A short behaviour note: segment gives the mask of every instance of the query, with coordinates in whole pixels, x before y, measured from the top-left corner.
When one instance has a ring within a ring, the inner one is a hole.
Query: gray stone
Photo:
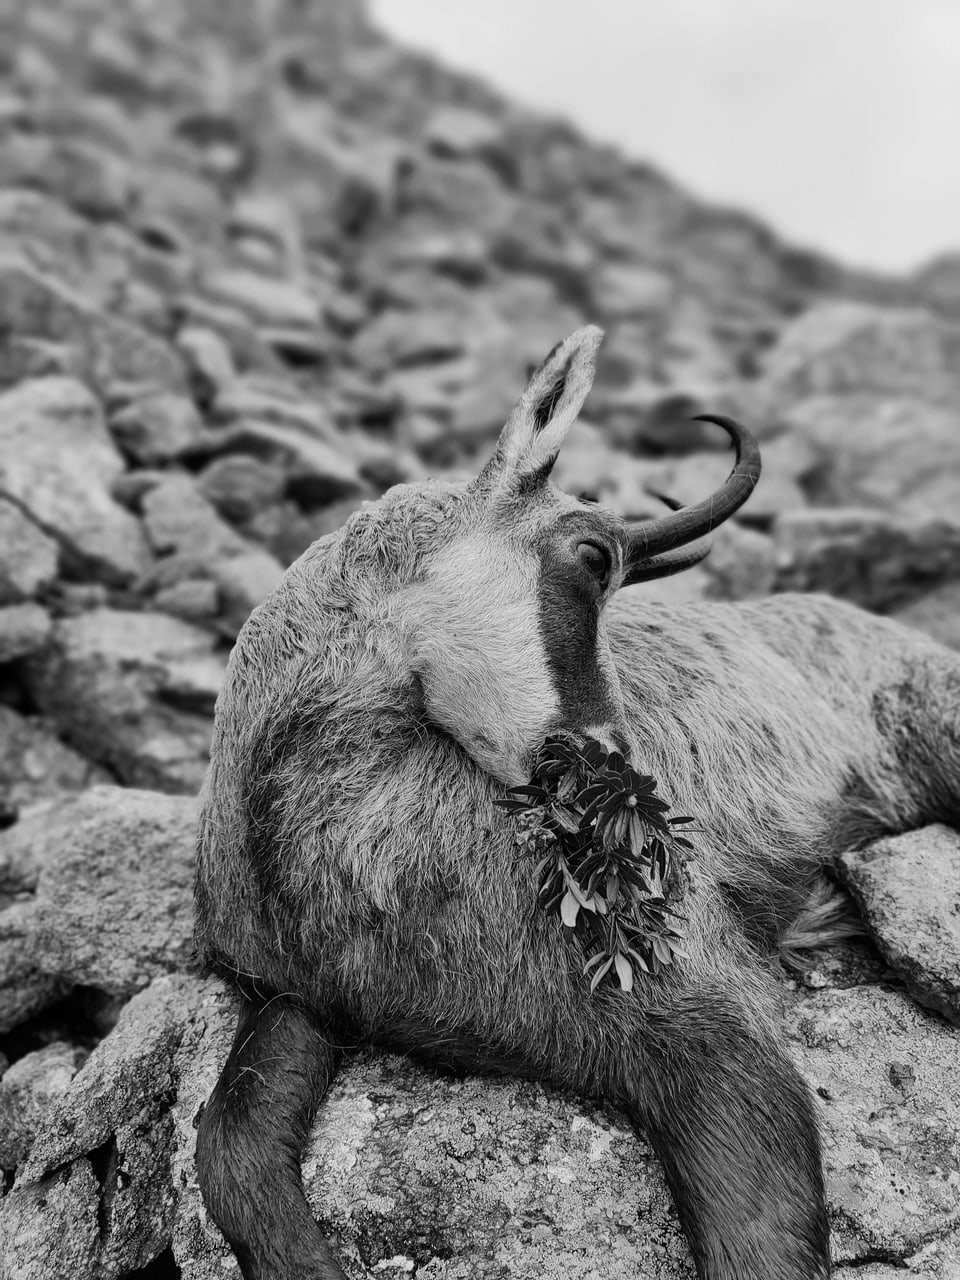
[[[292,280],[275,279],[252,271],[231,270],[212,273],[205,281],[206,293],[216,302],[234,307],[251,318],[255,323],[282,327],[316,329],[320,323],[319,303],[306,287]]]
[[[35,701],[63,738],[93,760],[110,768],[125,784],[172,792],[196,792],[206,769],[211,728],[210,719],[226,662],[209,633],[165,614],[96,609],[77,617],[58,620],[45,653],[28,660],[26,679]]]
[[[58,547],[56,541],[44,533],[35,521],[30,518],[19,504],[0,497],[0,546],[3,550],[0,560],[0,605],[28,599],[45,589],[57,575]]]
[[[54,1276],[89,1277],[97,1274],[100,1235],[98,1217],[100,1187],[89,1160],[80,1159],[38,1183],[11,1191],[0,1205],[0,1262],[5,1276],[21,1280],[49,1280]]]
[[[156,392],[137,399],[110,416],[109,427],[114,439],[125,454],[140,465],[151,466],[168,462],[176,458],[196,441],[202,429],[202,421],[192,401],[185,396],[167,392]]]
[[[218,589],[214,581],[200,579],[182,579],[157,591],[154,596],[154,604],[160,611],[191,621],[207,621],[215,619],[219,611],[220,605]]]
[[[439,154],[451,157],[473,156],[499,148],[503,143],[503,124],[491,115],[463,106],[445,105],[433,111],[426,123],[424,131],[427,142]]]
[[[864,917],[871,936],[890,966],[902,977],[914,998],[960,1025],[960,834],[940,824],[875,842],[863,849],[846,851],[839,860],[841,872]]]
[[[237,375],[230,349],[218,333],[198,325],[186,325],[177,336],[177,345],[187,364],[188,369],[204,395],[212,399],[224,393],[236,379]]]
[[[957,1192],[960,1181],[960,1083],[956,1069],[960,1040],[955,1029],[912,1005],[904,996],[876,985],[840,990],[822,990],[789,1003],[786,1026],[793,1042],[793,1054],[819,1102],[828,1198],[834,1235],[834,1257],[837,1262],[878,1255],[903,1258],[960,1221]]]
[[[0,839],[20,848],[19,861],[30,860],[38,870],[29,933],[37,967],[44,973],[70,986],[81,984],[114,995],[129,995],[146,985],[157,974],[187,967],[192,950],[192,894],[196,809],[194,799],[100,785],[81,795],[25,816]]]
[[[288,491],[305,508],[320,506],[341,497],[368,492],[355,462],[348,456],[342,440],[332,443],[307,429],[278,422],[248,420],[206,436],[209,456],[242,451],[282,468]]]
[[[86,387],[71,379],[51,378],[32,381],[0,396],[0,493],[17,503],[40,528],[59,543],[64,564],[78,575],[100,577],[108,583],[122,585],[141,574],[149,562],[149,553],[138,522],[114,502],[109,491],[111,482],[123,471],[123,463],[106,429],[99,404]]]
[[[272,503],[280,500],[285,492],[286,476],[282,466],[240,453],[222,455],[212,460],[199,475],[197,483],[199,490],[225,519],[235,521],[246,521]]]
[[[763,395],[776,411],[814,396],[872,393],[882,397],[911,399],[919,402],[955,404],[960,390],[960,326],[949,324],[923,309],[903,310],[876,307],[857,302],[840,299],[816,303],[789,326],[764,360]],[[847,431],[856,431],[858,424],[849,421]]]
[[[42,1048],[26,1054],[11,1066],[0,1081],[0,1168],[11,1171],[21,1164],[52,1103],[65,1092],[76,1073],[85,1055],[76,1046],[64,1041],[56,1041]]]
[[[960,650],[960,580],[954,580],[928,591],[909,604],[894,610],[891,616],[903,624],[924,632],[942,644]]]
[[[824,591],[874,610],[890,610],[906,604],[943,583],[960,579],[960,525],[940,519],[901,519],[870,509],[811,509],[786,513],[777,520],[774,532],[777,555],[777,590]]]
[[[105,392],[115,383],[148,382],[174,390],[183,389],[183,367],[174,352],[165,342],[142,329],[91,306],[80,296],[50,277],[38,272],[22,259],[5,256],[0,261],[0,332],[10,332],[67,344],[76,354],[78,373],[100,391]]]
[[[760,598],[771,594],[776,576],[776,555],[772,538],[731,521],[718,530],[711,536],[712,550],[702,565],[710,581],[707,592],[708,598],[726,600],[743,600]]]
[[[31,897],[20,896],[0,909],[0,1033],[5,1033],[55,1002],[66,993],[69,983],[42,970],[35,946],[35,904]],[[0,841],[5,840],[9,833],[0,833]],[[20,867],[21,872],[29,872],[27,868]],[[31,856],[26,852],[22,860]]]
[[[960,433],[956,406],[906,398],[885,398],[874,395],[814,396],[786,408],[776,419],[816,452],[816,460],[807,473],[803,486],[810,502],[816,505],[869,507],[905,518],[955,520],[960,506]]]
[[[51,625],[49,614],[39,604],[29,602],[0,607],[0,664],[7,663],[42,649],[49,636]]]
[[[0,705],[0,797],[9,805],[20,808],[67,793],[77,792],[98,782],[109,781],[109,774],[61,742],[43,718],[22,716],[11,708]]]
[[[155,551],[167,554],[157,565],[150,581],[165,590],[191,580],[208,580],[216,585],[218,623],[225,635],[235,637],[249,613],[279,584],[284,568],[268,551],[249,543],[222,520],[213,507],[200,493],[191,477],[179,475],[166,478],[143,498],[144,522]]]

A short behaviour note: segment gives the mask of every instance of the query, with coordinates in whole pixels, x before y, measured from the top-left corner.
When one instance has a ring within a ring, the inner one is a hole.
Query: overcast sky
[[[430,50],[448,64],[479,73],[519,101],[566,115],[594,138],[615,142],[633,156],[652,161],[695,193],[760,214],[794,242],[825,250],[853,265],[907,271],[942,251],[960,251],[960,0],[618,0],[371,0],[377,22],[407,44]]]

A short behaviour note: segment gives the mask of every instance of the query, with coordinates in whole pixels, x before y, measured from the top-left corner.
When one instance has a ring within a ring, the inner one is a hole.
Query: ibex
[[[759,477],[759,450],[748,432],[730,419],[714,419],[734,438],[737,462],[723,487],[705,502],[636,523],[557,490],[549,472],[590,388],[601,331],[588,326],[558,345],[536,372],[476,479],[397,486],[308,549],[241,631],[219,702],[199,835],[197,947],[204,962],[239,992],[237,1039],[199,1124],[197,1159],[202,1196],[250,1280],[327,1280],[344,1275],[311,1214],[300,1183],[299,1155],[313,1117],[346,1049],[363,1041],[418,1054],[460,1071],[503,1069],[623,1106],[649,1136],[664,1168],[702,1280],[809,1280],[829,1275],[828,1231],[816,1116],[806,1085],[779,1046],[764,952],[830,940],[837,920],[822,874],[839,850],[932,821],[960,820],[960,656],[905,628],[823,597],[791,595],[745,604],[659,604],[620,589],[686,568],[705,554],[705,535],[743,504]],[[612,983],[591,993],[562,922],[537,910],[533,865],[517,855],[514,821],[493,802],[528,778],[539,743],[559,732],[615,747],[658,781],[673,805],[696,820],[693,886],[685,901],[688,957],[622,991]]]

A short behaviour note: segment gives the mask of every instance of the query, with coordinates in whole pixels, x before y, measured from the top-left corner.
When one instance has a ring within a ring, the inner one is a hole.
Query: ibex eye
[[[609,582],[611,566],[610,554],[603,547],[591,542],[579,542],[576,547],[577,553],[585,565],[597,580],[602,589],[605,589]]]

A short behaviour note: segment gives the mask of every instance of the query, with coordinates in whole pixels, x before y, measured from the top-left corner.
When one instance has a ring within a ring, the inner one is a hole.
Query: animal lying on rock
[[[662,604],[622,588],[685,568],[705,554],[704,536],[745,502],[759,475],[758,447],[742,426],[715,418],[735,440],[738,461],[722,489],[700,504],[635,524],[553,487],[549,472],[590,388],[601,331],[586,327],[559,344],[534,374],[488,462],[473,481],[399,485],[310,547],[240,633],[218,705],[199,833],[197,944],[205,964],[235,987],[241,1003],[236,1041],[199,1124],[197,1159],[202,1195],[249,1279],[343,1277],[302,1193],[298,1158],[316,1109],[349,1046],[371,1041],[466,1071],[500,1068],[625,1106],[661,1158],[699,1272],[705,1280],[808,1280],[829,1275],[828,1235],[816,1117],[805,1084],[780,1047],[763,957],[778,947],[814,945],[835,936],[837,911],[820,873],[842,849],[929,822],[960,820],[960,657],[904,627],[825,598],[785,595],[750,604]],[[514,820],[493,802],[528,778],[538,745],[556,733],[596,738],[654,777],[674,808],[695,818],[693,882],[684,902],[689,956],[621,991],[611,982],[590,993],[576,946],[558,918],[538,911],[534,863],[517,856]]]

